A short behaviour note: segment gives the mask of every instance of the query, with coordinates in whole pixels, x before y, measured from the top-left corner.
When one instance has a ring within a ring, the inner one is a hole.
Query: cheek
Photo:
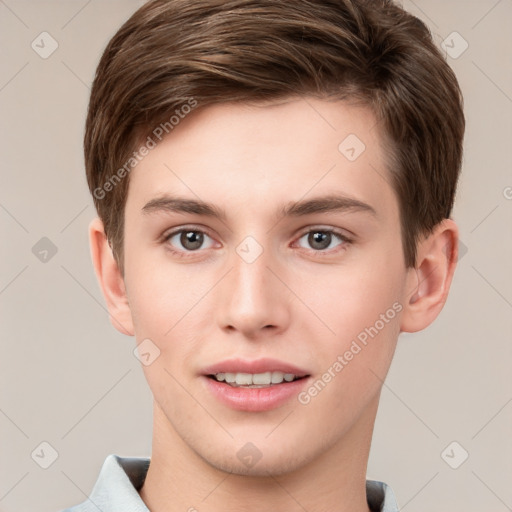
[[[130,261],[126,266],[126,272],[127,294],[138,340],[142,337],[153,337],[164,340],[172,333],[173,328],[200,299],[201,291],[197,277],[193,278],[186,272],[176,267],[170,266],[168,261],[162,255],[164,251],[159,251],[159,257],[155,259],[154,255],[134,249]]]
[[[315,400],[319,415],[322,407],[345,414],[347,410],[357,410],[374,397],[378,392],[391,363],[399,332],[401,309],[401,284],[405,275],[400,258],[382,258],[370,264],[366,261],[359,266],[352,266],[332,274],[324,289],[310,285],[311,308],[315,310],[332,332],[327,331],[322,343],[318,343],[316,351],[320,358],[320,382],[310,391],[314,395],[321,392],[322,396]],[[305,401],[312,399],[308,393],[303,397]]]
[[[327,332],[315,349],[320,360],[319,373],[311,385],[299,398],[300,403],[309,407],[310,414],[319,424],[318,428],[325,428],[329,423],[333,436],[337,434],[337,426],[350,417],[353,421],[378,394],[391,363],[399,332],[400,314],[403,307],[400,301],[400,267],[383,264],[359,273],[354,272],[349,275],[340,275],[336,280],[332,280],[327,288],[312,295],[312,308],[316,308],[323,321],[335,334]],[[325,416],[325,411],[330,411],[328,420]]]
[[[323,279],[312,276],[305,280],[303,285],[302,296],[308,297],[308,305],[324,322],[333,336],[341,340],[354,337],[361,331],[377,322],[383,314],[389,313],[386,318],[391,323],[397,323],[396,312],[397,306],[393,307],[400,299],[406,272],[395,261],[384,261],[370,264],[362,262],[360,266],[353,266],[326,273]]]
[[[127,292],[138,345],[148,338],[154,345],[158,358],[150,365],[143,367],[146,377],[154,393],[162,399],[169,395],[170,390],[178,396],[181,388],[173,380],[171,376],[181,374],[185,368],[190,369],[194,364],[194,359],[201,348],[201,341],[211,330],[211,311],[209,310],[211,298],[208,292],[212,287],[209,276],[199,272],[192,266],[184,266],[171,265],[162,257],[150,259],[152,255],[147,254],[145,259],[142,254],[140,258],[132,257],[131,266],[127,267]]]

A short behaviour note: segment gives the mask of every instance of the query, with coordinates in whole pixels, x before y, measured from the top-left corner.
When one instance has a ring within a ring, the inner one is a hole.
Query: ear
[[[111,323],[120,332],[130,336],[134,335],[133,323],[130,309],[126,294],[124,280],[106,237],[102,221],[98,217],[89,224],[89,237],[92,259],[96,275],[103,293],[107,306]]]
[[[432,323],[441,311],[446,301],[458,259],[458,244],[459,236],[458,227],[452,219],[445,219],[437,225],[433,232],[418,244],[417,253],[417,263],[415,268],[411,268],[407,277],[407,285],[404,308],[400,327],[402,332],[414,332],[422,330]]]

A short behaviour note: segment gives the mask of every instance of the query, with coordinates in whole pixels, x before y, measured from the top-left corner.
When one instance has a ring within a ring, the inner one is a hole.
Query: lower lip
[[[234,387],[227,384],[205,376],[203,376],[206,386],[214,395],[218,399],[223,403],[233,409],[243,411],[256,412],[272,410],[284,404],[292,398],[297,396],[308,381],[307,377],[290,382],[284,382],[280,384],[259,388]]]

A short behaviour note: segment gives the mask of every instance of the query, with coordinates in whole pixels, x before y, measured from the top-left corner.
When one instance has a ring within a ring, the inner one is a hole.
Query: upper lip
[[[214,375],[218,373],[246,373],[255,374],[269,372],[279,371],[286,374],[292,374],[298,377],[308,376],[308,372],[296,366],[276,359],[265,358],[255,360],[233,359],[225,360],[207,367],[201,372],[205,375]]]

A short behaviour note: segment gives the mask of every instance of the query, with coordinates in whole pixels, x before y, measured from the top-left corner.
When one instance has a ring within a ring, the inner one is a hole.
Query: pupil
[[[180,241],[184,247],[190,250],[195,250],[201,247],[204,238],[202,233],[195,232],[194,230],[190,232],[184,232],[181,234]]]
[[[308,241],[313,248],[322,249],[326,249],[330,244],[331,233],[320,232],[309,233]]]

